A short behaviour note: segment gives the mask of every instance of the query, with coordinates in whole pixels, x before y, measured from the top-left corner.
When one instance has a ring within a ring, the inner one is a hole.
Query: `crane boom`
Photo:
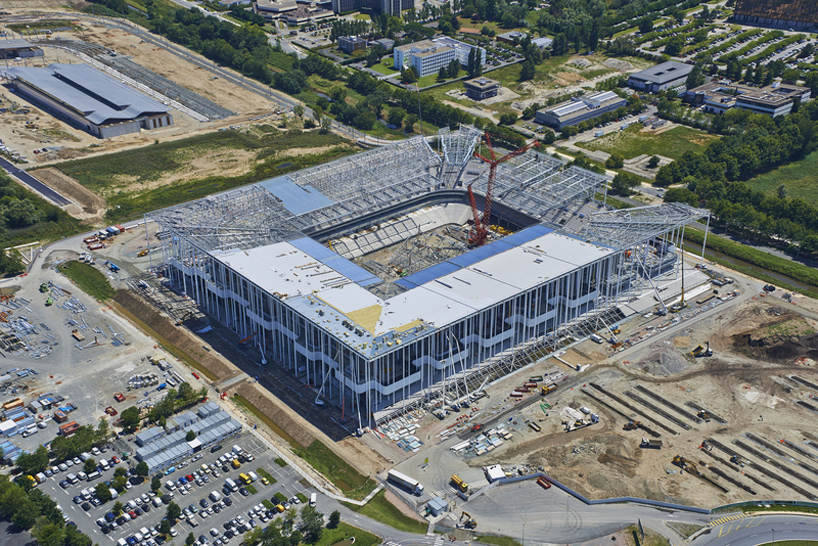
[[[489,151],[489,158],[476,151],[474,155],[483,161],[489,164],[489,176],[486,189],[484,210],[481,221],[474,196],[470,184],[468,188],[470,201],[475,221],[475,227],[474,231],[469,238],[469,244],[473,246],[480,246],[486,242],[488,234],[488,227],[490,224],[493,201],[493,193],[495,184],[497,167],[500,164],[524,153],[533,147],[539,145],[539,142],[535,140],[513,151],[498,159],[496,156],[491,140],[490,135],[486,133],[485,138]]]

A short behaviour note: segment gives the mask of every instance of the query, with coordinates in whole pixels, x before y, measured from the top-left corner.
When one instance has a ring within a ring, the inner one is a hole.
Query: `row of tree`
[[[63,514],[52,499],[41,491],[26,485],[13,482],[9,480],[7,475],[0,475],[0,516],[5,521],[9,521],[19,530],[31,530],[32,534],[39,544],[51,546],[91,546],[92,541],[74,526],[65,526],[63,518]]]
[[[780,245],[782,241],[800,245],[800,250],[813,255],[818,253],[818,206],[803,199],[788,197],[783,187],[775,194],[752,189],[744,183],[754,176],[793,161],[801,159],[818,148],[818,103],[813,101],[802,106],[798,112],[774,119],[764,115],[732,110],[717,117],[712,125],[729,127],[731,133],[712,143],[701,153],[688,151],[680,159],[660,168],[655,183],[662,186],[681,184],[664,195],[667,201],[681,201],[710,209],[716,222],[728,231],[758,240]]]
[[[169,389],[161,401],[154,405],[148,413],[147,418],[148,422],[158,422],[161,426],[165,426],[165,420],[176,412],[183,410],[197,403],[207,395],[207,391],[205,387],[197,391],[187,382],[182,382],[177,389]]]

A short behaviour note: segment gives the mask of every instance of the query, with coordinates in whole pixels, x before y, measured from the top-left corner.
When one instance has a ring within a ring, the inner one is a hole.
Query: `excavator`
[[[675,455],[672,461],[675,465],[681,468],[691,474],[698,475],[700,474],[695,464],[686,458],[679,455]]]
[[[477,525],[477,521],[467,512],[463,511],[459,521],[462,521],[465,517],[464,527],[468,529],[474,529]]]
[[[634,421],[632,420],[630,421],[624,425],[623,430],[629,431],[630,430],[635,430],[641,427],[642,423],[639,421]]]

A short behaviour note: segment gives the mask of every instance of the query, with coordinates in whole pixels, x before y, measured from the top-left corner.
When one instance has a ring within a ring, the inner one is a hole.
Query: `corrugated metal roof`
[[[168,112],[168,108],[156,101],[87,65],[81,64],[71,65],[54,63],[45,68],[25,67],[15,67],[7,69],[4,73],[5,77],[18,78],[81,113],[90,122],[97,125],[133,120],[145,115],[154,115]]]
[[[312,186],[308,185],[301,186],[296,184],[287,176],[282,176],[257,183],[262,187],[271,193],[277,198],[281,200],[283,206],[290,212],[295,215],[300,215],[335,203]]]
[[[32,48],[39,47],[23,39],[8,39],[4,40],[0,40],[0,50],[21,49],[28,48]]]

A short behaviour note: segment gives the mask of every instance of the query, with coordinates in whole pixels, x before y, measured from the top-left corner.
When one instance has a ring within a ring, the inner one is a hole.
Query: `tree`
[[[551,50],[552,54],[556,56],[564,55],[568,53],[569,49],[568,41],[566,36],[563,32],[558,34],[556,34],[552,43]]]
[[[480,52],[477,48],[470,48],[467,64],[467,72],[470,78],[479,77],[482,73],[482,56]]]
[[[178,519],[182,512],[181,508],[174,502],[170,502],[172,503],[168,504],[166,515],[167,519],[174,522]]]
[[[654,26],[652,17],[647,16],[640,18],[638,25],[639,30],[643,35],[648,33],[652,30]]]
[[[437,81],[441,82],[446,80],[448,76],[448,71],[446,66],[441,66],[438,73],[437,77]]]
[[[196,540],[195,536],[194,535],[191,531],[185,540],[185,544],[188,546],[192,546]]]
[[[13,198],[0,209],[5,217],[6,222],[9,227],[14,229],[26,227],[33,225],[40,221],[41,214],[34,203],[26,198],[21,199]]]
[[[371,67],[379,63],[383,54],[382,46],[376,46],[371,49],[367,54],[365,58],[365,63],[367,67]]]
[[[679,54],[682,50],[685,44],[684,36],[678,35],[673,37],[667,42],[665,46],[664,53],[671,56],[675,56]]]
[[[302,104],[298,103],[293,108],[293,114],[300,118],[304,116],[305,110],[304,106]],[[194,436],[195,438],[195,434],[194,432]]]
[[[414,132],[414,126],[419,120],[418,114],[411,113],[406,116],[404,125],[406,130],[410,132]]]
[[[698,196],[694,192],[687,188],[681,187],[672,187],[665,192],[664,199],[665,202],[681,202],[693,206],[698,206],[699,202]]]
[[[145,461],[140,461],[135,468],[135,472],[137,476],[147,477],[149,473],[149,467]]]
[[[418,81],[418,76],[414,68],[415,67],[403,68],[401,72],[401,79],[407,83],[414,83]]]
[[[513,125],[517,119],[517,115],[513,113],[500,114],[499,123],[502,125]]]
[[[648,162],[646,166],[649,169],[654,169],[658,166],[660,162],[660,158],[658,156],[654,155],[653,155]]]
[[[605,162],[605,166],[610,169],[621,169],[624,164],[624,157],[620,154],[613,152],[610,156]]]
[[[45,470],[48,466],[49,460],[48,451],[42,444],[32,453],[25,453],[19,456],[16,462],[18,467],[23,474],[32,476]]]
[[[686,88],[689,90],[702,85],[705,80],[701,64],[697,62],[693,67],[686,80]]]
[[[121,514],[124,508],[124,504],[120,501],[116,501],[112,508],[112,512],[117,516]]]
[[[388,109],[388,123],[400,128],[404,119],[406,116],[406,112],[403,108],[397,107]]]
[[[170,521],[167,519],[163,519],[160,523],[159,532],[164,535],[168,535],[170,532],[172,526]]]
[[[337,527],[340,522],[340,513],[337,509],[330,514],[328,523],[326,527],[333,529]]]
[[[104,483],[100,483],[95,486],[95,495],[101,502],[105,503],[112,500],[112,495],[108,486]]]
[[[308,542],[313,543],[320,539],[323,529],[323,515],[311,506],[305,506],[301,511],[302,529]]]
[[[534,78],[536,72],[536,68],[533,62],[529,59],[524,61],[521,65],[521,70],[519,78],[520,81],[528,81]]]
[[[37,507],[33,501],[26,496],[23,496],[15,507],[15,512],[10,521],[16,526],[22,529],[29,529],[34,525],[39,514]]]
[[[628,196],[633,193],[632,189],[640,185],[640,180],[636,176],[629,173],[625,173],[619,172],[614,178],[611,185],[611,189],[616,193],[623,196]]]
[[[116,476],[112,482],[113,487],[120,493],[125,490],[125,486],[127,482],[127,478],[124,476]]]
[[[151,485],[151,489],[153,492],[157,492],[161,490],[162,482],[161,483],[161,478],[157,476],[152,477]]]
[[[130,432],[137,428],[139,424],[140,420],[140,411],[136,406],[132,406],[127,408],[121,412],[121,422],[123,427],[126,431]]]
[[[128,471],[123,467],[117,467],[114,472],[114,476],[117,477],[126,477],[128,473]]]
[[[195,431],[191,430],[190,430],[186,433],[185,439],[189,442],[195,439],[196,437]]]
[[[83,465],[83,469],[86,474],[89,474],[95,471],[97,467],[96,461],[92,458],[90,458],[85,461]]]
[[[321,126],[320,133],[325,134],[329,133],[331,129],[332,125],[332,120],[333,119],[328,116],[324,116],[321,121]]]

